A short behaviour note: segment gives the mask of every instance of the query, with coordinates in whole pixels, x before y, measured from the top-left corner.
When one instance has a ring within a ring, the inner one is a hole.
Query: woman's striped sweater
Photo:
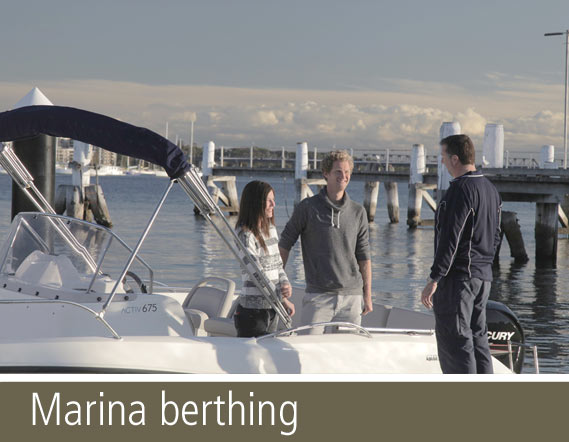
[[[267,250],[263,248],[252,232],[242,228],[237,229],[237,234],[239,238],[243,243],[254,260],[264,272],[267,278],[276,286],[277,294],[280,294],[280,287],[284,284],[289,284],[289,281],[284,270],[278,246],[278,234],[275,226],[271,224],[268,237],[263,235]],[[260,292],[247,272],[242,269],[242,279],[243,287],[239,301],[241,306],[246,308],[267,309],[271,308],[270,304]],[[247,265],[248,261],[243,253],[242,257]]]

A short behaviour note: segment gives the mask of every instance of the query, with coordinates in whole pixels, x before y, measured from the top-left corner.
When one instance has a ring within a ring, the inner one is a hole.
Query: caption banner
[[[563,426],[569,383],[535,382],[479,382],[471,383],[449,382],[140,382],[1,382],[0,387],[0,411],[3,433],[8,439],[30,440],[40,437],[44,440],[81,441],[135,437],[139,440],[172,440],[180,438],[230,436],[232,441],[247,440],[349,440],[356,438],[368,438],[392,440],[467,440],[486,434],[486,441],[502,437],[512,440],[521,439],[551,440],[565,435]]]

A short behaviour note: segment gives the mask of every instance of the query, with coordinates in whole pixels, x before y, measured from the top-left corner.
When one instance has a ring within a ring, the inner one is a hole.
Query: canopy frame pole
[[[170,180],[170,181],[157,206],[151,216],[147,224],[147,225],[133,250],[113,288],[102,309],[99,314],[103,317],[107,309],[114,297],[118,288],[133,262],[134,262],[141,247],[155,221],[157,216],[174,184],[174,180]]]

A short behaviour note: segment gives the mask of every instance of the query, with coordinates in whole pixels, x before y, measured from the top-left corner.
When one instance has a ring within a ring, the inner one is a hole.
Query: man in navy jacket
[[[453,135],[441,140],[442,162],[454,178],[444,197],[437,207],[435,226],[435,256],[428,282],[422,293],[421,301],[428,308],[433,308],[436,321],[435,328],[439,360],[443,373],[492,373],[493,369],[488,343],[486,319],[486,309],[492,278],[492,264],[500,236],[501,199],[494,185],[474,168],[475,152],[473,143],[467,135]]]

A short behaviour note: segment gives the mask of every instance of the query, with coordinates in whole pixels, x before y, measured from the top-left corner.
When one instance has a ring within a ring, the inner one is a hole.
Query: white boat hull
[[[391,333],[373,334],[371,338],[361,334],[341,333],[318,335],[298,335],[262,338],[250,338],[195,336],[181,305],[173,298],[183,298],[184,292],[169,297],[160,295],[139,295],[127,301],[116,300],[104,317],[122,338],[116,339],[90,312],[63,304],[7,304],[0,307],[0,372],[141,372],[174,373],[265,373],[404,374],[435,374],[441,372],[437,358],[436,340],[433,334],[420,335]],[[0,289],[0,299],[13,299],[14,292]],[[495,372],[508,373],[508,369],[495,359]],[[156,305],[156,312],[142,312],[143,306]],[[84,304],[97,312],[103,303]],[[377,305],[376,312],[380,312],[386,308]],[[385,326],[374,322],[373,326]]]
[[[121,340],[97,337],[42,339],[27,342],[3,340],[0,344],[0,371],[55,371],[200,373],[339,373],[440,373],[438,361],[431,359],[436,348],[431,340],[424,337],[403,338],[399,341],[388,341],[380,336],[371,339],[353,335],[339,335],[332,338],[325,336],[297,336],[257,341],[256,339],[214,337],[194,338],[171,337],[166,339],[152,336],[134,337],[125,337]]]

